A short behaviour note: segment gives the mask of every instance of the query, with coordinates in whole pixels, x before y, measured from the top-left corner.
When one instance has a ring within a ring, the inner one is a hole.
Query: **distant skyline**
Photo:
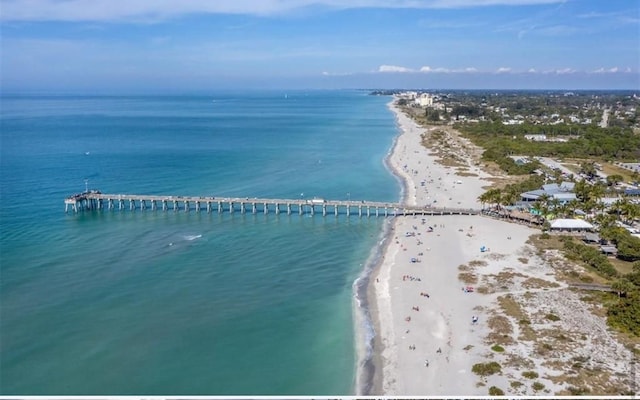
[[[152,92],[180,92],[255,88],[270,89],[403,88],[452,89],[640,89],[640,2],[621,0],[216,0],[130,0],[0,0],[0,87],[3,92],[39,91]]]

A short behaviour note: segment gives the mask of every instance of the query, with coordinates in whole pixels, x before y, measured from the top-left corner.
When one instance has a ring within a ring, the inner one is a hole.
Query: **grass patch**
[[[478,175],[474,173],[468,172],[456,172],[456,175],[463,177],[477,177]]]
[[[554,349],[553,345],[549,343],[543,342],[542,343],[538,342],[535,346],[535,350],[536,354],[543,356],[547,355],[550,352],[554,350]]]
[[[501,345],[507,345],[515,343],[511,336],[513,329],[511,323],[507,317],[501,315],[497,315],[491,315],[488,320],[488,326],[492,331],[487,337],[488,343],[493,343]]]
[[[458,279],[462,282],[468,285],[474,284],[474,285],[478,283],[478,276],[475,274],[471,272],[462,272],[458,274]]]
[[[491,349],[496,352],[503,352],[505,351],[504,347],[501,346],[497,344],[493,346],[492,345]]]
[[[545,385],[540,382],[537,381],[532,384],[532,388],[536,391],[540,391],[545,389]]]
[[[609,262],[611,263],[618,273],[624,275],[632,272],[633,263],[631,262],[625,261],[615,258],[609,258]]]
[[[517,389],[525,385],[522,382],[518,381],[511,381],[510,384],[511,387],[515,389]]]
[[[546,319],[552,321],[559,321],[560,319],[560,317],[552,313],[549,313],[545,315],[545,317]]]
[[[504,391],[499,388],[495,386],[491,386],[489,389],[489,395],[494,396],[502,396],[505,394]]]
[[[551,288],[555,288],[560,286],[560,285],[554,282],[548,281],[543,279],[531,277],[522,282],[522,286],[528,289]]]
[[[474,347],[473,345],[468,345],[464,347],[463,350],[468,351]]]
[[[489,288],[485,286],[481,286],[481,287],[476,288],[476,292],[482,294],[488,294],[489,292]]]
[[[522,371],[522,376],[528,379],[535,379],[539,377],[539,375],[537,372],[533,371],[524,371],[523,373]]]
[[[591,392],[588,388],[580,386],[581,387],[571,386],[567,388],[568,393],[573,396],[577,396],[589,394]]]
[[[494,361],[493,362],[483,363],[478,363],[473,365],[472,370],[475,374],[482,376],[487,376],[495,374],[501,372],[501,365]]]
[[[520,334],[518,339],[523,340],[532,341],[537,339],[535,332],[530,325],[530,320],[521,307],[510,295],[498,297],[498,303],[506,315],[512,317],[519,322]]]
[[[488,265],[488,263],[486,261],[482,260],[473,260],[469,262],[469,266],[474,267],[483,267]]]
[[[536,248],[540,250],[561,250],[564,248],[564,244],[562,241],[563,236],[559,235],[539,234],[537,235],[531,235],[527,241],[527,243],[532,245]]]
[[[625,182],[629,182],[633,181],[633,175],[632,171],[617,166],[606,162],[602,162],[602,171],[607,175],[621,175],[624,179]]]
[[[504,363],[508,366],[512,367],[519,371],[522,370],[531,369],[535,368],[535,363],[531,359],[520,356],[521,355],[506,353],[507,359]]]

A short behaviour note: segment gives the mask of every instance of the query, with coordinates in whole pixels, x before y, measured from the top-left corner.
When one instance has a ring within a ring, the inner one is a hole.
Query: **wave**
[[[198,235],[185,235],[184,238],[185,240],[190,241],[192,241],[200,238],[203,236],[200,234]]]
[[[379,267],[390,237],[392,234],[391,227],[393,223],[393,219],[389,219],[385,221],[377,246],[376,245],[372,251],[360,274],[353,283],[353,288],[355,308],[355,325],[357,357],[356,386],[355,390],[357,395],[369,395],[374,388],[375,369],[374,358],[374,347],[376,335],[375,328],[368,299],[369,285],[372,273]]]

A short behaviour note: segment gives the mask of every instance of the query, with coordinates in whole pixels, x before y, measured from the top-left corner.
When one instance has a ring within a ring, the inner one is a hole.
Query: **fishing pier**
[[[414,206],[397,203],[364,201],[311,199],[274,199],[252,198],[145,195],[123,194],[104,194],[99,191],[92,190],[70,196],[65,199],[65,213],[72,212],[101,210],[136,211],[134,210],[201,212],[213,213],[233,212],[259,214],[279,213],[294,214],[321,214],[325,216],[329,214],[340,215],[377,216],[438,215],[474,215],[481,214],[480,210],[472,209],[420,206]]]

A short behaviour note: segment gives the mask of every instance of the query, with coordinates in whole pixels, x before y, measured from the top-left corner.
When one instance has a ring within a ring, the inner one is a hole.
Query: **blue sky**
[[[0,0],[1,37],[0,82],[3,91],[184,91],[241,88],[455,88],[534,89],[640,89],[640,2],[631,0],[151,0]]]

